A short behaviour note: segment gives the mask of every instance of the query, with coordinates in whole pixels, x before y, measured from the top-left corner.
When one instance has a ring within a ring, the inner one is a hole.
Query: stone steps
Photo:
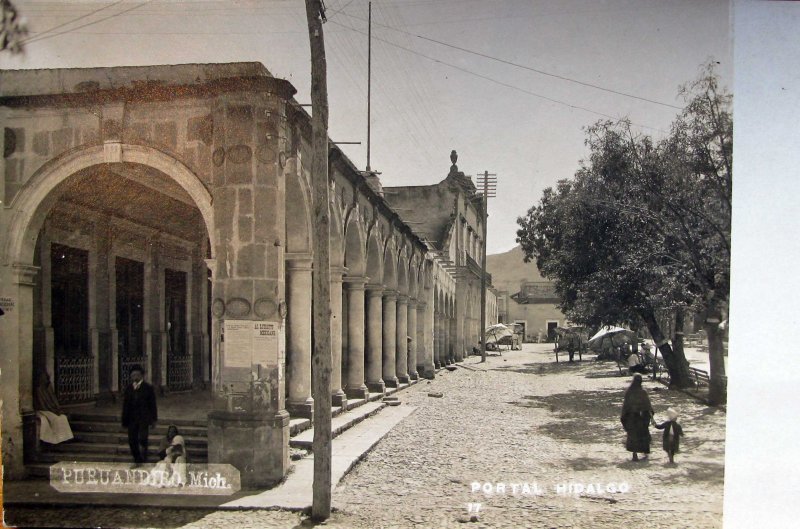
[[[121,426],[118,415],[80,412],[68,414],[75,440],[57,445],[42,444],[40,451],[27,466],[32,477],[49,478],[49,466],[54,463],[66,461],[107,462],[131,463],[126,429]],[[170,424],[176,425],[185,440],[190,463],[206,463],[208,456],[207,424],[203,421],[172,419],[159,424],[150,430],[150,461],[154,459],[156,451]],[[346,409],[341,407],[332,408],[332,433],[334,438],[366,419],[380,412],[387,405],[380,400],[407,387],[411,384],[402,384],[397,388],[387,388],[386,394],[372,393],[365,399],[354,399],[348,400]],[[313,438],[313,429],[310,419],[296,418],[290,420],[290,447],[310,451]]]
[[[356,408],[341,414],[333,418],[331,425],[333,438],[360,422],[377,413],[387,405],[382,402],[368,402]],[[302,432],[290,439],[289,443],[290,447],[311,450],[314,432],[313,427]]]

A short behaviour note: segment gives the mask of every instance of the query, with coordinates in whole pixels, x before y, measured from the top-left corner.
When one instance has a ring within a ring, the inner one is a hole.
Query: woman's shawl
[[[646,392],[643,388],[639,387],[638,388],[632,387],[627,390],[625,394],[622,411],[622,415],[623,417],[629,413],[636,413],[644,411],[652,414],[653,410],[648,396]]]
[[[48,411],[58,415],[62,414],[60,406],[50,383],[46,386],[40,385],[35,389],[34,396],[34,408],[38,411]]]

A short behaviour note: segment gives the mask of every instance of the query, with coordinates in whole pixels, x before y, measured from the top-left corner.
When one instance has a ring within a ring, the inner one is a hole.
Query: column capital
[[[428,304],[426,301],[418,301],[417,300],[416,305],[418,309],[423,309],[427,308]]]
[[[12,265],[14,277],[14,282],[19,285],[32,286],[36,285],[36,277],[41,267],[17,262]]]
[[[419,301],[415,299],[411,298],[410,297],[407,303],[409,308],[415,308],[419,305]]]
[[[403,294],[398,294],[397,296],[397,300],[398,304],[407,304],[409,298],[407,295]]]
[[[382,296],[384,292],[384,287],[379,284],[366,284],[365,289],[370,297],[375,297]]]
[[[359,289],[363,290],[368,279],[363,276],[343,276],[342,281],[347,285],[348,289]]]
[[[343,276],[347,271],[347,267],[337,266],[331,266],[329,270],[330,270],[330,280],[333,284],[333,282],[339,283],[343,281]]]
[[[385,289],[383,292],[383,297],[388,300],[391,301],[396,301],[397,299],[397,291],[395,290],[389,289]]]
[[[292,271],[309,271],[309,272],[313,270],[313,260],[309,258],[294,258],[290,259],[286,259],[286,264],[287,270]]]

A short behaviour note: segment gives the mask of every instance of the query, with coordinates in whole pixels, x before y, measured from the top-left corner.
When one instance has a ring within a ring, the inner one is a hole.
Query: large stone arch
[[[418,261],[415,255],[410,261],[408,268],[408,286],[409,296],[413,299],[419,298],[419,270]]]
[[[371,284],[382,284],[383,280],[383,254],[380,239],[374,227],[368,237],[366,250],[367,254],[366,269],[366,274]]]
[[[332,267],[344,266],[345,241],[344,236],[344,223],[341,210],[335,200],[332,200],[329,206],[330,216],[330,263]],[[287,224],[288,222],[288,214],[287,216]]]
[[[60,196],[59,188],[70,176],[96,165],[111,163],[129,163],[147,166],[156,170],[175,181],[192,199],[199,210],[204,221],[209,238],[212,257],[216,244],[211,193],[195,174],[180,161],[152,147],[128,144],[115,143],[72,150],[46,163],[36,171],[15,197],[11,205],[13,212],[9,228],[5,254],[11,263],[32,264],[37,237],[47,215]]]
[[[397,252],[397,289],[400,294],[405,295],[409,294],[408,286],[409,288],[408,274],[409,266],[407,253],[404,247]]]
[[[344,264],[347,269],[347,276],[364,276],[366,267],[366,248],[365,235],[356,215],[350,215],[346,225],[344,251]]]
[[[311,191],[302,169],[298,167],[298,170],[288,174],[286,180],[286,204],[292,208],[287,207],[286,211],[293,214],[286,214],[286,252],[300,254],[310,254],[312,250]]]
[[[392,290],[396,290],[398,285],[397,278],[397,258],[396,247],[393,239],[390,238],[386,244],[383,254],[384,261],[383,272],[383,283],[385,288]]]

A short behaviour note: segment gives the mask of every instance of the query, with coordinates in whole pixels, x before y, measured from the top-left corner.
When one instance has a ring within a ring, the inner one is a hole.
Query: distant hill
[[[495,288],[499,290],[507,290],[511,294],[518,292],[521,281],[546,281],[542,277],[534,261],[527,263],[523,261],[524,255],[519,245],[507,252],[498,254],[487,255],[487,271],[492,275],[492,283]]]

